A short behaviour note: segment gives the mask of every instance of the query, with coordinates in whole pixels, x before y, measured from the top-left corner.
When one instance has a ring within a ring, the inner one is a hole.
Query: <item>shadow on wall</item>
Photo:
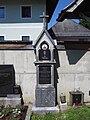
[[[85,50],[66,50],[66,52],[68,59],[70,65],[76,64],[84,55],[87,51]]]
[[[59,79],[57,68],[61,67],[60,66],[59,56],[58,53],[57,49],[55,49],[55,62],[56,60],[55,69],[55,82],[58,83],[58,79]]]
[[[56,100],[56,106],[57,104],[57,85],[59,77],[58,74],[57,68],[60,67],[60,63],[59,58],[58,51],[59,50],[55,49],[55,62],[56,60],[55,69],[55,74],[54,78],[55,78],[54,84],[55,88],[56,92],[55,90],[56,94],[56,98],[55,96]]]

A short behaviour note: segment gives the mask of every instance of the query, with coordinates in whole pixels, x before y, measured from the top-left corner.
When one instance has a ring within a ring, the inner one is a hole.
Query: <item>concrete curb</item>
[[[32,111],[32,104],[29,104],[28,109],[27,111],[25,120],[30,120]]]

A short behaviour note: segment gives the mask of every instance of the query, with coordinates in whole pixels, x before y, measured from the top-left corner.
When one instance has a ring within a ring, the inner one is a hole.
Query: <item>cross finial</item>
[[[47,21],[46,20],[49,16],[50,15],[45,15],[45,12],[43,12],[43,15],[40,15],[40,18],[43,18],[43,26],[46,30],[47,26]]]

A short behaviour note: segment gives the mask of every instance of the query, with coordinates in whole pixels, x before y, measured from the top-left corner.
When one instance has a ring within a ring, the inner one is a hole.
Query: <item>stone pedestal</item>
[[[61,112],[67,109],[67,103],[61,103],[60,101],[60,108]]]
[[[59,112],[59,107],[54,105],[56,105],[56,104],[55,100],[56,102],[55,97],[55,88],[53,87],[36,87],[36,98],[35,105],[33,105],[32,110],[32,112],[39,114],[51,113],[55,113]]]
[[[36,90],[36,104],[35,102],[37,108],[38,107],[55,107],[55,88],[53,87],[45,87],[47,88],[43,87],[44,88],[37,87]]]

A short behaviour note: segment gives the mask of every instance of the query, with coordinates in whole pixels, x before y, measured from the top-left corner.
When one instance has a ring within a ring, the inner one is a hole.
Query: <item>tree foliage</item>
[[[89,29],[90,29],[90,22],[84,19],[80,19],[79,25],[80,24],[85,27]]]

